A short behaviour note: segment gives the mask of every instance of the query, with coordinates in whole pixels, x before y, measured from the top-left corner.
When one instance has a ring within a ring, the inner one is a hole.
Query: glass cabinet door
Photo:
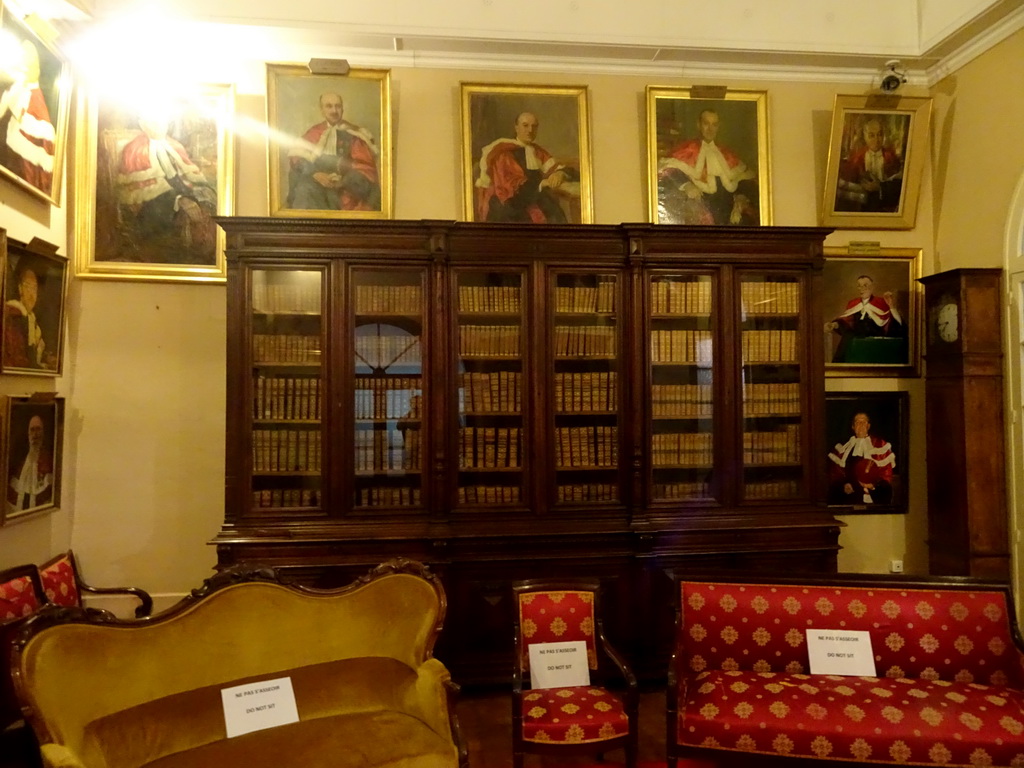
[[[556,480],[554,500],[556,504],[620,502],[619,442],[620,302],[619,274],[590,272],[559,272],[553,276],[553,315],[552,330],[553,381],[550,390],[553,398],[554,430],[551,442]]]
[[[708,499],[713,497],[714,433],[713,365],[715,360],[713,316],[714,281],[710,275],[660,272],[652,275],[649,283],[650,331],[649,348],[650,370],[652,501],[692,501]]]
[[[457,507],[471,507],[477,505],[521,505],[524,501],[524,432],[523,301],[524,274],[518,271],[482,271],[465,269],[456,273],[457,322],[455,343],[458,422],[456,453],[458,457]]]
[[[253,363],[252,459],[252,501],[254,510],[261,513],[316,514],[323,509],[321,473],[323,375],[321,358],[324,345],[322,321],[322,290],[324,274],[317,270],[254,269],[252,273],[252,346],[250,358]]]
[[[789,499],[800,497],[804,492],[804,475],[801,453],[803,419],[801,401],[802,374],[800,309],[802,305],[802,283],[798,276],[743,273],[740,280],[743,423],[742,461],[744,468],[743,496],[746,500]]]
[[[354,364],[353,433],[354,506],[356,510],[371,511],[377,509],[414,508],[423,506],[424,462],[424,385],[422,372],[426,362],[423,351],[425,271],[421,269],[395,270],[355,269],[351,277],[351,304],[354,308],[353,343]]]

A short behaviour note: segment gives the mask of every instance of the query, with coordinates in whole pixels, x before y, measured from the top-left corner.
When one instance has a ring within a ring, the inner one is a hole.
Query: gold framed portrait
[[[0,396],[0,423],[2,427],[2,445],[0,449],[0,466],[4,467],[6,492],[0,520],[4,525],[48,511],[54,510],[60,506],[62,479],[62,452],[64,429],[64,398],[48,392],[41,392],[30,396]]]
[[[509,85],[462,82],[461,87],[463,200],[465,220],[513,223],[586,224],[593,222],[592,182],[590,152],[588,89],[584,86]]]
[[[772,223],[767,92],[707,87],[687,88],[648,86],[646,90],[648,209],[650,222],[661,224],[764,226]]]
[[[922,250],[915,248],[874,248],[860,252],[855,248],[825,247],[824,256],[822,301],[825,324],[823,335],[827,376],[916,377],[920,371],[920,336],[922,289],[917,281],[921,272]]]
[[[0,372],[7,374],[56,377],[62,375],[66,318],[65,310],[69,275],[68,258],[56,253],[56,246],[36,238],[27,244],[7,237],[3,264],[2,288],[4,301],[0,347]]]
[[[271,216],[379,219],[392,219],[392,198],[390,70],[352,69],[346,75],[312,74],[306,65],[267,64],[267,98],[269,203]]]
[[[923,171],[927,154],[932,99],[924,97],[908,97],[893,95],[872,95],[866,96],[836,95],[834,105],[821,218],[822,225],[839,228],[908,229],[914,228]]]
[[[72,185],[74,200],[73,254],[78,278],[186,282],[222,282],[226,279],[225,237],[213,217],[233,215],[235,202],[234,117],[234,87],[207,83],[161,99],[159,103],[130,103],[80,89],[76,103],[76,136]]]

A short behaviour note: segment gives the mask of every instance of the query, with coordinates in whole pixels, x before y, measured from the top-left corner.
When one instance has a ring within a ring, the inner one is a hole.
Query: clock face
[[[957,304],[948,301],[938,306],[935,317],[935,327],[939,339],[945,342],[955,342],[959,337],[958,314],[958,309]]]

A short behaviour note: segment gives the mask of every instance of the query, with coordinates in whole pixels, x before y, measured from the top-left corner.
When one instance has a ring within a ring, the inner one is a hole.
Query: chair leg
[[[625,749],[625,768],[636,768],[638,757],[638,734],[634,733],[627,743]]]
[[[524,755],[523,752],[513,750],[513,768],[523,768]]]

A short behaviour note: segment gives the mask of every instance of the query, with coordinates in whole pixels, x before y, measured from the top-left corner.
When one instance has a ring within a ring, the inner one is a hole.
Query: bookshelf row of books
[[[495,468],[518,468],[520,456],[520,427],[462,427],[460,431],[460,444],[459,467],[466,469]]]
[[[259,363],[319,363],[321,359],[321,340],[319,335],[277,334],[253,334],[253,358]]]
[[[553,354],[557,357],[613,357],[616,353],[616,328],[609,326],[555,326],[553,338]]]
[[[744,416],[777,416],[798,415],[802,413],[801,402],[801,384],[794,382],[772,382],[768,383],[745,383],[743,388]]]
[[[657,500],[684,499],[704,499],[711,498],[709,483],[700,481],[691,482],[665,483],[655,483],[652,488],[652,497]]]
[[[259,279],[262,273],[256,273],[253,280],[252,303],[254,310],[259,313],[273,314],[294,313],[308,313],[319,314],[321,310],[321,291],[319,274],[308,274],[315,279],[297,279],[295,273],[282,273],[290,279],[287,283],[276,282],[272,283]]]
[[[800,496],[800,482],[793,480],[775,480],[764,482],[749,482],[745,484],[744,494],[746,499],[751,500],[787,498],[792,498]]]
[[[651,330],[651,358],[653,362],[676,362],[697,363],[710,365],[713,360],[713,342],[711,330]]]
[[[656,384],[651,386],[651,396],[652,416],[657,417],[710,418],[713,414],[713,388],[711,384],[683,384],[661,385]]]
[[[712,465],[714,460],[713,450],[714,446],[713,434],[709,432],[690,432],[686,433],[659,433],[652,435],[651,461],[653,467],[707,467]]]
[[[800,313],[800,284],[796,282],[758,282],[746,281],[741,284],[740,291],[743,310],[746,316],[761,315],[794,315]]]
[[[597,411],[616,411],[618,407],[617,380],[617,372],[587,372],[583,373],[555,373],[554,407],[557,412],[583,413]]]
[[[599,279],[597,286],[555,286],[555,311],[562,313],[610,313],[615,311],[615,294],[616,282],[614,278]]]
[[[580,484],[558,485],[556,492],[556,501],[561,502],[611,502],[618,501],[619,497],[617,484]]]
[[[771,329],[773,330],[754,330],[744,331],[741,335],[741,352],[743,360],[748,363],[753,362],[791,362],[797,360],[797,347],[798,331],[792,330]]]
[[[321,416],[321,382],[319,378],[294,376],[260,376],[254,379],[254,418],[259,419],[292,420],[319,420]]]
[[[800,430],[799,425],[791,424],[778,431],[761,431],[743,432],[743,460],[745,464],[759,464],[796,463],[800,461]]]
[[[516,325],[464,325],[459,327],[459,354],[463,357],[505,357],[516,358],[520,356],[520,327]]]
[[[459,375],[459,405],[461,413],[519,413],[521,409],[521,373],[513,371],[500,371],[491,373],[464,373]]]
[[[357,377],[354,395],[354,418],[359,419],[422,419],[422,382],[421,377],[394,376],[396,377]]]
[[[558,469],[605,467],[616,467],[618,463],[618,428],[614,426],[588,426],[584,427],[557,427],[555,439],[556,465]]]
[[[321,433],[317,430],[275,429],[255,429],[252,434],[253,456],[253,472],[319,472],[321,467]]]
[[[475,286],[459,285],[458,290],[458,306],[460,312],[495,313],[519,313],[521,308],[521,302],[520,298],[521,290],[519,286]]]
[[[355,291],[355,314],[379,313],[384,314],[421,314],[423,310],[423,293],[420,285],[357,285]]]
[[[383,335],[356,335],[354,341],[356,360],[357,366],[361,364],[374,368],[386,368],[396,364],[410,364],[417,365],[421,363],[421,346],[419,337],[406,334]]]
[[[420,506],[421,492],[418,487],[406,487],[372,487],[358,489],[355,495],[356,499],[356,505],[360,507],[375,507],[379,506],[398,507],[407,507]]]
[[[651,313],[658,315],[674,314],[679,315],[709,315],[712,310],[712,283],[709,279],[683,281],[679,280],[654,280],[651,285]]]
[[[521,492],[519,486],[462,486],[457,489],[457,500],[459,504],[512,503],[520,502]]]
[[[415,471],[421,468],[421,452],[420,429],[395,430],[356,430],[354,434],[354,468],[356,472],[379,472],[395,470]]]
[[[319,490],[307,488],[293,489],[265,489],[253,491],[253,506],[260,508],[304,508],[319,507]]]

